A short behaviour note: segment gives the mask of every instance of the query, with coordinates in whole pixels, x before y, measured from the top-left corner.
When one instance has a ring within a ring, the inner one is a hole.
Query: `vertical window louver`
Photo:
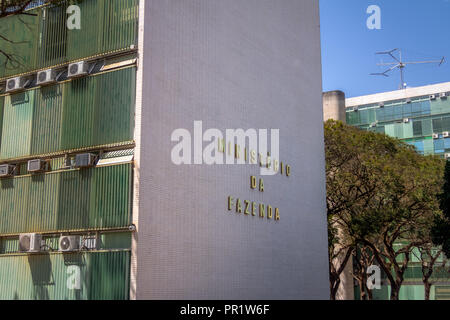
[[[0,39],[0,48],[6,52],[10,53],[14,59],[8,60],[0,53],[0,77],[6,77],[38,69],[43,69],[76,60],[129,49],[131,45],[135,45],[137,40],[138,18],[138,0],[84,0],[82,1],[69,1],[56,5],[48,5],[30,10],[27,15],[18,15],[2,18],[0,22],[0,34],[9,40]],[[80,8],[81,18],[81,30],[68,30],[67,25],[67,20],[69,16],[66,11],[69,4],[77,3]]]
[[[66,14],[67,4],[54,7],[48,7],[43,9],[42,18],[42,29],[40,45],[39,44],[40,65],[52,65],[64,62],[66,57],[67,47],[67,29],[65,24],[66,22]]]

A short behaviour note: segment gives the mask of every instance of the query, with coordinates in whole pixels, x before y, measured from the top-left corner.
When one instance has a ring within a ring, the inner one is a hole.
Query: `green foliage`
[[[446,218],[450,218],[450,162],[447,161],[446,163],[444,177],[444,182],[443,191],[441,195],[440,196],[440,206]]]
[[[440,207],[443,213],[444,217],[436,217],[434,223],[432,230],[432,240],[435,245],[442,246],[443,253],[448,257],[450,257],[450,163],[448,160],[445,167],[444,184],[442,192],[439,197],[440,203]]]
[[[327,207],[329,217],[338,217],[338,223],[344,226],[350,237],[357,239],[366,239],[384,232],[395,235],[400,238],[411,239],[420,236],[426,236],[427,227],[436,215],[440,214],[439,207],[436,197],[440,190],[442,178],[443,162],[439,158],[431,156],[424,157],[416,153],[414,148],[400,141],[381,134],[360,130],[335,121],[328,121],[325,125],[326,162],[327,178]]]
[[[391,283],[391,299],[398,299],[398,293],[403,280],[403,275],[409,262],[412,249],[418,246],[431,243],[431,229],[436,219],[444,219],[439,206],[439,195],[442,191],[445,161],[435,156],[423,156],[417,153],[413,147],[401,141],[382,134],[362,130],[331,120],[325,123],[325,137],[327,185],[327,211],[330,230],[330,253],[337,247],[362,246],[370,249]]]

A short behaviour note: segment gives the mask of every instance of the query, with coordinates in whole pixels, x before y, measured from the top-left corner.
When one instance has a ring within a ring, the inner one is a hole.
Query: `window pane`
[[[433,127],[433,131],[434,133],[438,133],[442,132],[442,120],[441,118],[437,118],[432,120]]]
[[[422,122],[422,132],[423,136],[431,136],[433,132],[432,128],[431,119],[424,119]]]
[[[416,136],[422,136],[422,121],[418,120],[415,120],[413,123],[413,135]]]

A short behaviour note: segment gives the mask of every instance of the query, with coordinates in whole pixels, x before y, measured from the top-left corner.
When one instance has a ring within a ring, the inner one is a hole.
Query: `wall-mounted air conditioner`
[[[447,93],[441,93],[440,96],[441,99],[447,99],[448,95]]]
[[[68,76],[66,77],[71,78],[78,77],[88,75],[88,63],[84,61],[79,62],[70,64],[69,63],[68,70]]]
[[[433,138],[434,139],[439,139],[439,134],[435,133],[434,132],[432,136]]]
[[[446,153],[444,157],[446,158],[444,159],[448,159],[446,160],[450,159],[450,153]]]
[[[430,100],[436,100],[436,95],[432,94],[434,95],[430,95]]]
[[[443,132],[443,134],[442,134],[444,138],[446,138],[450,137],[450,132]]]
[[[46,85],[48,85],[56,82],[56,73],[53,69],[49,69],[47,70],[41,71],[37,73],[37,80],[36,84],[41,86]]]
[[[410,121],[410,119],[408,118],[404,118],[403,121],[403,123],[409,123]]]
[[[408,104],[412,103],[412,100],[409,98],[408,98],[404,101]]]
[[[22,77],[17,77],[9,79],[6,82],[6,92],[11,93],[19,91],[24,90],[29,83],[29,80]]]
[[[34,233],[29,233],[31,234],[23,234],[19,235],[19,251],[21,252],[30,253],[39,252],[41,251],[42,239],[42,235]]]
[[[14,175],[14,172],[16,167],[12,165],[8,164],[2,164],[4,165],[0,165],[0,178],[9,177]]]
[[[59,240],[59,251],[64,252],[69,252],[78,251],[80,248],[80,236],[61,236]]]
[[[379,105],[380,108],[384,108],[385,105],[384,102],[380,102]]]
[[[97,157],[95,154],[89,153],[86,153],[82,154],[77,154],[75,157],[75,162],[74,167],[77,168],[82,168],[91,167],[95,165],[95,160],[96,162]]]
[[[32,159],[34,160],[29,160],[27,164],[27,171],[31,173],[37,173],[42,172],[46,170],[47,164],[46,162],[40,159]]]

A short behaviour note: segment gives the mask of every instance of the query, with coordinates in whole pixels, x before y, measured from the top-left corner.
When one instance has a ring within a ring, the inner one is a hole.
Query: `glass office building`
[[[393,100],[388,100],[380,94],[377,99],[375,95],[370,98],[378,101],[364,104],[361,98],[346,99],[346,120],[347,124],[360,127],[362,129],[386,134],[404,141],[414,146],[419,153],[426,155],[435,154],[444,157],[450,157],[450,99],[447,85],[443,85],[441,89],[436,86],[432,86],[427,94],[419,96],[414,95],[414,90],[406,94],[400,91],[397,99],[387,98]]]

